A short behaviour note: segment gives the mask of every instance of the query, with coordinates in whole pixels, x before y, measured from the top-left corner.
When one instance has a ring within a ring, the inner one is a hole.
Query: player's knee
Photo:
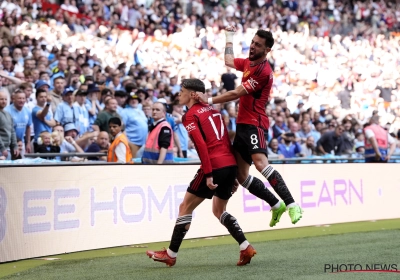
[[[220,218],[224,211],[224,209],[214,208],[212,209],[213,211],[214,216],[218,219],[220,219]]]
[[[191,214],[187,212],[189,212],[189,205],[187,203],[183,202],[179,205],[179,216],[185,215],[187,214]]]
[[[261,172],[265,167],[269,164],[268,161],[267,157],[263,154],[257,154],[253,156],[253,162],[257,170]]]
[[[238,170],[237,177],[237,179],[241,185],[245,180],[246,180],[249,174],[247,170]]]

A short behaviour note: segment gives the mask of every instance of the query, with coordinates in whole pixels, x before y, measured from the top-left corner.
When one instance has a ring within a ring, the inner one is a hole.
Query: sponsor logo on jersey
[[[250,71],[249,70],[245,70],[244,74],[242,75],[246,78],[250,73]]]
[[[196,127],[193,122],[191,123],[186,126],[185,127],[188,133],[189,133],[194,130],[196,129]]]
[[[254,90],[258,84],[257,80],[256,82],[251,76],[246,82],[248,82],[251,86]]]
[[[253,149],[257,149],[260,148],[256,145],[254,145]]]

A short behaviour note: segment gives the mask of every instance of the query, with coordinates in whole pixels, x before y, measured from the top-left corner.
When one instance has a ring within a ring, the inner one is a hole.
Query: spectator
[[[301,146],[301,153],[303,157],[310,157],[314,155],[316,155],[316,150],[315,141],[313,137],[314,136],[308,136],[306,139],[305,144],[304,142]]]
[[[72,153],[74,152],[83,153],[83,151],[81,147],[77,144],[73,137],[75,135],[77,134],[74,124],[70,123],[65,126],[66,132],[65,131],[66,134],[64,138],[64,127],[57,125],[53,127],[53,132],[58,132],[53,134],[52,133],[53,144],[59,145],[60,149],[60,153]],[[75,134],[74,134],[73,130],[75,130]]]
[[[18,90],[13,93],[13,104],[9,105],[5,109],[13,118],[14,129],[16,134],[16,137],[22,140],[25,146],[25,149],[21,157],[25,152],[30,153],[31,151],[31,145],[30,140],[32,120],[31,112],[25,107],[26,99],[25,94],[22,90]]]
[[[63,100],[62,96],[65,92],[65,81],[64,77],[60,76],[54,79],[54,88],[51,92],[50,90],[50,94],[52,97],[51,107],[53,114],[55,114],[59,104],[63,102]],[[43,87],[47,85],[47,82],[41,83]],[[38,86],[41,84],[36,84],[36,88],[40,88],[42,86]]]
[[[272,138],[268,145],[268,158],[274,159],[278,158],[281,159],[285,157],[281,154],[281,153],[279,149],[279,143],[277,139],[276,138]]]
[[[105,107],[106,105],[106,98],[112,96],[112,91],[108,88],[103,88],[105,89],[101,90],[100,107],[102,111]],[[99,88],[94,85],[89,85],[88,92],[97,95],[99,91]]]
[[[234,73],[230,72],[232,71],[230,67],[226,67],[227,73],[225,73],[221,76],[221,80],[223,83],[223,88],[228,91],[233,90],[235,87],[235,81],[238,77]]]
[[[38,80],[35,84],[35,90],[43,89],[46,92],[48,92],[50,87],[49,82],[45,80]],[[47,73],[46,73],[47,75],[49,74]],[[53,101],[53,98],[52,99]]]
[[[38,143],[37,141],[40,134],[45,131],[50,132],[52,131],[52,127],[53,127],[57,124],[53,118],[52,110],[51,112],[50,108],[52,97],[43,89],[38,89],[36,92],[37,105],[33,108],[32,113],[32,119],[34,130],[34,151],[36,152]]]
[[[139,149],[145,144],[148,133],[148,124],[147,119],[144,113],[138,106],[141,101],[138,96],[132,93],[127,98],[125,107],[122,112],[122,118],[126,128],[126,134],[128,138],[130,147],[131,148],[132,156],[135,157]]]
[[[166,109],[164,104],[159,102],[155,102],[153,106],[153,113],[152,115],[154,122],[150,128],[150,132],[146,142],[142,160],[143,164],[154,164],[173,163],[173,142],[172,129],[170,125],[166,120]]]
[[[291,132],[287,132],[289,133],[284,133],[282,136],[284,143],[279,144],[278,148],[280,153],[281,154],[286,158],[293,158],[298,156],[301,152],[301,148],[300,144],[296,141],[295,134]]]
[[[0,86],[1,90],[7,94],[7,105],[9,105],[11,101],[11,97],[13,92],[18,89],[18,87],[23,81],[20,79],[15,77],[9,76],[9,75],[6,71],[0,70]],[[6,57],[5,60],[3,58],[3,62],[8,60]]]
[[[6,92],[0,91],[0,150],[2,158],[11,160],[11,156],[18,157],[19,153],[17,146],[17,140],[12,116],[5,110],[7,102],[7,97]]]
[[[123,110],[125,107],[126,102],[127,98],[128,97],[126,92],[121,90],[117,90],[119,91],[115,91],[114,96],[117,101],[118,106],[117,109],[117,113],[122,116],[123,112]]]
[[[301,128],[298,132],[298,136],[303,144],[305,143],[310,136],[314,138],[315,143],[319,140],[320,136],[320,133],[317,131],[312,131],[311,128],[309,121],[305,120],[304,119],[301,123]]]
[[[121,132],[122,126],[122,122],[120,118],[116,117],[112,117],[109,121],[109,126],[110,134],[112,135],[113,139],[108,151],[107,162],[130,163],[132,160],[132,156],[129,145],[129,142],[125,134]]]
[[[352,156],[354,158],[364,158],[365,154],[365,149],[364,144],[357,144],[356,143],[355,148],[356,153],[353,153]]]
[[[13,160],[22,159],[23,157],[21,155],[24,149],[24,144],[22,140],[17,138],[17,144],[19,155],[15,157],[13,157]]]
[[[75,101],[73,105],[74,115],[76,116],[76,120],[75,123],[80,136],[84,135],[89,129],[89,113],[86,107],[86,100],[87,92],[85,91],[79,90],[75,90],[73,93]]]
[[[117,103],[116,99],[112,97],[105,101],[105,109],[99,113],[96,120],[95,121],[93,126],[92,126],[94,130],[99,132],[102,131],[106,131],[109,133],[108,121],[113,117],[117,117],[121,119],[123,118],[116,112],[117,108]]]
[[[187,157],[188,143],[189,137],[186,129],[182,123],[182,118],[184,114],[183,110],[183,106],[179,104],[179,100],[175,100],[174,104],[173,105],[173,110],[172,115],[174,118],[175,122],[174,133],[178,135],[180,144],[180,147],[178,147],[178,157],[188,158]]]
[[[273,133],[273,137],[276,138],[280,137],[281,135],[282,134],[288,131],[288,129],[281,116],[277,116],[275,120],[275,124],[272,127]]]
[[[77,118],[73,102],[74,104],[74,94],[73,96],[74,91],[71,89],[65,89],[62,95],[63,101],[63,102],[58,105],[55,113],[54,116],[55,121],[59,124],[63,126],[64,126],[69,123],[73,123],[75,126],[78,121],[78,116]]]
[[[139,89],[136,93],[141,101],[140,104],[141,106],[138,107],[142,107],[144,103],[144,102],[148,102],[146,101],[149,97],[149,96],[147,92],[148,91],[142,90]]]
[[[354,147],[355,135],[353,129],[352,123],[350,119],[344,119],[342,123],[342,124],[344,128],[343,137],[343,154],[347,154],[349,155],[353,153],[354,151],[355,145]]]
[[[52,142],[51,135],[49,132],[45,131],[46,132],[42,132],[38,138],[37,154],[38,153],[59,153],[60,151],[60,147],[56,145],[52,145]],[[42,155],[44,156],[40,156],[41,158],[48,159],[52,159],[56,158],[52,156],[48,156]]]
[[[332,155],[341,155],[342,153],[343,141],[342,133],[343,134],[344,129],[342,125],[338,125],[334,130],[335,131],[330,131],[323,134],[317,143],[317,150],[323,155],[331,154]]]
[[[85,152],[88,153],[105,153],[108,151],[110,144],[109,134],[107,132],[103,131],[99,133],[98,137],[93,138],[95,141],[87,148]],[[88,160],[92,160],[96,161],[99,160],[103,161],[107,161],[107,156],[101,156],[99,157],[88,157]]]
[[[355,135],[354,145],[355,147],[359,146],[359,147],[363,146],[364,148],[365,138],[362,130],[359,130]]]
[[[89,126],[92,126],[94,123],[96,119],[99,112],[100,111],[103,109],[100,105],[99,101],[98,100],[98,96],[96,92],[89,92],[88,90],[88,94],[86,99],[86,103],[85,105],[87,110],[89,114]],[[79,90],[83,90],[83,91],[85,90],[81,89]]]
[[[147,121],[148,127],[150,127],[152,123],[152,103],[151,103],[147,101],[146,102],[142,104],[142,109],[146,117]]]

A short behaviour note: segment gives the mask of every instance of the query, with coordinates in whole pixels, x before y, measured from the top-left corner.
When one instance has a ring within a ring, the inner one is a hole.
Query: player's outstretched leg
[[[265,186],[263,182],[259,179],[250,175],[246,179],[241,185],[250,191],[249,192],[258,197],[264,200],[271,206],[272,216],[270,223],[270,227],[275,226],[279,222],[282,215],[286,210],[286,206],[284,202],[278,200],[273,193],[268,190]]]
[[[236,219],[236,218],[231,215],[227,212],[223,212],[220,218],[220,222],[227,228],[229,232],[232,236],[238,243],[240,248],[240,257],[238,263],[237,261],[237,266],[243,266],[249,263],[254,256],[257,252],[250,243],[246,240],[245,236]]]
[[[160,251],[147,251],[146,254],[155,261],[166,263],[168,267],[175,266],[177,253],[182,242],[190,226],[192,218],[191,214],[185,215],[178,218],[175,225],[172,236],[169,248],[168,249],[164,249]]]
[[[295,224],[302,218],[302,210],[298,204],[294,200],[285,182],[279,172],[272,167],[271,165],[267,165],[261,172],[262,174],[268,181],[278,195],[282,198],[284,202],[287,206],[290,218],[292,223]],[[283,205],[282,208],[283,210]]]

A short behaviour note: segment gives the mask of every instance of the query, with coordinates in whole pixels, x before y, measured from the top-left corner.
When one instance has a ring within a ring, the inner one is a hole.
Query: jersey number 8
[[[251,143],[252,145],[256,145],[258,142],[257,135],[256,134],[252,134],[250,137],[251,139]]]

